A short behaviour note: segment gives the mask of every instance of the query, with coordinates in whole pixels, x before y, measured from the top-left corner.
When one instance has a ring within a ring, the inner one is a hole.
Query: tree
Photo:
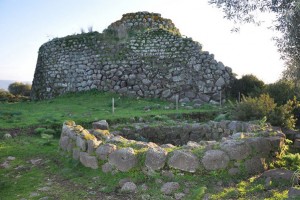
[[[286,80],[283,79],[271,84],[266,85],[265,92],[269,94],[274,100],[278,105],[282,105],[287,103],[288,100],[291,100],[295,97],[293,96],[298,96],[298,93],[295,87],[295,86],[294,82]]]
[[[26,84],[19,82],[15,82],[11,84],[10,84],[8,88],[8,90],[11,94],[15,95],[30,96],[31,86],[30,84]]]
[[[232,97],[236,98],[240,95],[255,97],[259,96],[264,87],[264,82],[260,80],[255,76],[251,74],[249,75],[243,75],[241,79],[237,79],[233,81],[231,88],[231,92],[230,92]]]
[[[283,74],[286,79],[297,81],[297,85],[296,86],[300,87],[300,18],[300,0],[209,0],[209,3],[215,5],[219,8],[222,9],[225,14],[225,18],[233,21],[238,24],[247,23],[251,23],[260,24],[260,21],[258,20],[257,13],[262,12],[272,12],[276,14],[276,19],[275,23],[274,28],[282,33],[282,37],[278,38],[275,38],[278,49],[281,55],[285,62],[286,68]]]

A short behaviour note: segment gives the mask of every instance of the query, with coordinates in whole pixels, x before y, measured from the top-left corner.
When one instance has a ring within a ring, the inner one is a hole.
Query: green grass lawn
[[[87,124],[97,120],[105,119],[109,121],[114,121],[118,122],[124,120],[128,120],[135,117],[148,117],[146,116],[189,113],[198,112],[207,113],[218,110],[218,107],[206,105],[198,109],[188,110],[183,107],[179,107],[179,110],[174,109],[166,109],[170,104],[170,102],[154,99],[141,99],[121,96],[116,94],[99,92],[97,91],[90,91],[77,94],[68,94],[54,99],[41,101],[31,102],[5,103],[0,103],[0,129],[15,128],[21,128],[46,124],[57,124],[61,125],[63,121],[70,119],[73,120],[79,124]],[[115,101],[115,110],[114,115],[112,112],[112,97]]]

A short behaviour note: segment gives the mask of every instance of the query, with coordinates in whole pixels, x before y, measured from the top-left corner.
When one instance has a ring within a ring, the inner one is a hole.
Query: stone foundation
[[[87,130],[71,121],[66,122],[63,124],[61,137],[59,142],[62,150],[69,153],[74,159],[78,160],[85,166],[94,169],[101,168],[104,173],[120,171],[125,172],[138,167],[146,173],[168,169],[176,169],[185,172],[195,173],[200,170],[212,171],[222,169],[233,175],[243,173],[254,174],[262,172],[268,169],[268,162],[273,160],[282,150],[284,146],[285,135],[279,130],[275,130],[269,127],[265,130],[260,130],[258,126],[249,123],[222,121],[224,122],[209,122],[206,126],[211,127],[211,132],[213,136],[215,131],[220,132],[228,129],[227,136],[218,141],[214,140],[203,141],[188,141],[184,146],[175,146],[171,144],[163,144],[159,145],[152,142],[145,142],[126,139],[120,135],[112,134],[107,130],[97,129],[100,127],[104,129],[108,129],[108,125],[105,120],[93,123],[93,130]],[[243,125],[245,132],[238,132],[238,126]],[[198,134],[203,134],[201,129],[194,127]]]

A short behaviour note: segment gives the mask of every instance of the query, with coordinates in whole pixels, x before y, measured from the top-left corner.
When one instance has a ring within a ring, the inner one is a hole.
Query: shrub
[[[15,82],[11,84],[10,84],[8,88],[9,92],[14,95],[29,96],[30,96],[31,86],[30,84],[26,84],[19,82]]]
[[[10,102],[11,101],[14,99],[14,95],[9,92],[2,89],[0,89],[0,101],[6,101]]]
[[[280,80],[272,84],[268,84],[265,89],[265,92],[269,94],[274,100],[277,104],[281,105],[285,104],[288,100],[293,99],[293,98],[296,94],[296,90],[295,85],[292,81],[284,80]]]
[[[267,119],[272,125],[286,127],[284,128],[294,129],[297,120],[293,114],[294,110],[300,107],[300,105],[296,98],[289,100],[286,104],[279,106],[275,103],[273,98],[272,98],[267,94],[263,94],[258,97],[250,98],[252,97],[243,97],[242,101],[233,107],[232,114],[233,118],[239,120],[245,121],[254,120],[259,120],[267,116]]]
[[[263,94],[258,97],[250,98],[252,97],[247,97],[243,96],[242,101],[235,106],[232,113],[233,117],[233,118],[244,121],[261,119],[265,116],[267,116],[275,109],[276,105],[273,99],[267,94]]]
[[[239,94],[246,96],[256,97],[260,95],[265,85],[264,82],[260,80],[255,76],[251,74],[249,75],[243,75],[241,79],[237,79],[232,82],[230,92],[231,97],[236,98],[238,98]]]
[[[299,103],[296,99],[295,96],[292,100],[288,100],[286,104],[280,106],[275,108],[270,114],[269,117],[269,121],[272,125],[285,127],[290,129],[294,129],[297,121],[297,118],[293,115],[294,110],[300,107]]]

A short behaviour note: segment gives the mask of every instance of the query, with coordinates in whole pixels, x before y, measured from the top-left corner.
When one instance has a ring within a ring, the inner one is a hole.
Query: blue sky
[[[233,26],[231,22],[224,19],[222,11],[207,4],[207,0],[153,0],[149,1],[133,0],[39,0],[0,0],[0,25],[1,29],[0,46],[0,80],[32,81],[34,73],[39,47],[44,43],[55,37],[62,37],[80,32],[81,27],[86,30],[91,25],[95,31],[101,32],[111,23],[121,18],[123,13],[142,11],[156,12],[161,13],[163,17],[171,19],[182,34],[192,38],[202,44],[204,49],[215,55],[215,59],[222,62],[233,69],[233,72],[240,76],[246,74],[253,74],[267,83],[273,82],[279,79],[283,68],[283,61],[281,60],[274,43],[271,39],[276,33],[266,28],[270,23],[272,16],[267,14],[262,17],[266,21],[265,25],[258,27],[254,25],[248,25],[242,26],[240,33],[231,33],[230,31]]]

